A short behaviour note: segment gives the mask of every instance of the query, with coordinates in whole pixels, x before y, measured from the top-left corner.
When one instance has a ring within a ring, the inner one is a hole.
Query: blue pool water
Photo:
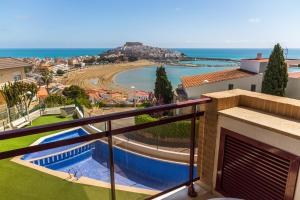
[[[292,67],[287,70],[290,72],[300,72],[300,68],[296,67]]]
[[[135,86],[136,89],[141,90],[149,91],[153,91],[156,77],[156,70],[157,66],[152,66],[154,67],[147,67],[130,70],[123,72],[120,73],[115,76],[115,82],[120,85],[124,87],[131,88],[131,86]],[[188,76],[213,72],[220,71],[233,68],[234,67],[196,67],[176,66],[165,66],[168,78],[171,82],[173,87],[176,88],[181,81],[181,77],[184,76]]]
[[[44,144],[53,142],[77,137],[89,134],[83,129],[81,128],[77,128],[79,129],[74,129],[63,133],[58,135],[53,136],[45,139],[38,144]],[[80,143],[76,144],[74,144],[60,147],[46,150],[34,153],[24,155],[22,158],[23,160],[27,160],[36,158],[52,154],[66,150],[74,147],[80,145]]]
[[[179,163],[164,161],[144,156],[130,152],[119,148],[115,147],[113,148],[115,168],[115,178],[116,184],[137,187],[147,189],[164,190],[184,182],[188,180],[189,169],[188,165]],[[37,158],[32,163],[49,168],[50,169],[69,173],[69,172],[73,173],[76,171],[78,176],[83,176],[110,183],[110,178],[108,146],[105,142],[99,141],[94,141],[96,142],[83,144],[71,150],[64,149],[64,152],[56,152],[56,154],[51,156],[41,158]],[[78,136],[86,132],[80,128],[77,134],[73,131],[49,138],[42,142],[45,143]],[[33,157],[30,153],[27,157]],[[195,175],[196,173],[196,167],[194,167]],[[42,156],[46,154],[42,154],[37,156]]]
[[[168,162],[149,158],[117,148],[113,148],[115,168],[115,178],[116,184],[138,187],[148,189],[164,190],[171,187],[188,180],[188,165]],[[67,172],[71,169],[75,169],[79,175],[107,182],[110,182],[109,160],[108,155],[108,145],[105,143],[100,141],[96,141],[93,148],[86,152],[78,155],[74,157],[55,164],[46,165],[46,167],[56,170]],[[196,166],[194,170],[196,171]]]

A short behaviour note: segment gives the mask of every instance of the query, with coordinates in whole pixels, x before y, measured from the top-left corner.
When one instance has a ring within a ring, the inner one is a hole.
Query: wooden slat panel
[[[242,161],[246,161],[251,165],[254,167],[256,167],[267,171],[275,176],[280,177],[285,176],[288,172],[289,169],[284,170],[280,170],[276,167],[274,165],[274,167],[269,163],[263,162],[265,161],[261,158],[259,158],[252,156],[247,152],[245,153],[241,151],[242,152],[237,152],[239,151],[235,148],[229,145],[226,146],[231,148],[231,150],[227,150],[226,152],[228,155],[232,155],[233,159],[235,159],[242,162]],[[237,151],[234,151],[235,150]],[[252,162],[249,162],[250,161]]]
[[[288,159],[284,159],[271,153],[264,151],[246,143],[230,137],[225,140],[227,141],[225,142],[230,143],[232,140],[233,144],[239,144],[239,146],[245,149],[253,150],[253,151],[256,155],[260,155],[263,154],[266,158],[267,159],[277,163],[282,166],[287,167],[285,166],[289,166],[290,161]],[[258,153],[255,153],[256,152]]]
[[[297,175],[299,167],[299,157],[259,142],[233,132],[222,128],[221,131],[221,138],[219,154],[219,159],[217,181],[217,190],[226,196],[240,198],[248,200],[264,199],[285,200],[293,199],[294,192],[296,181],[294,177],[291,178],[291,174]]]
[[[286,185],[286,180],[287,180],[286,178],[284,183],[281,179],[280,181],[273,180],[273,177],[268,177],[268,174],[266,173],[261,172],[263,171],[258,171],[258,170],[252,168],[252,170],[250,167],[246,166],[243,165],[243,168],[239,167],[242,165],[235,165],[234,168],[236,171],[240,170],[244,173],[250,173],[252,172],[252,178],[257,178],[266,179],[271,182],[274,182],[274,188],[281,189]],[[227,161],[226,159],[226,167],[225,165],[223,170],[230,168],[230,165],[232,166],[233,164],[227,164],[227,162],[230,162],[229,158]],[[253,171],[255,170],[255,174],[253,174]],[[227,166],[229,165],[229,167]]]

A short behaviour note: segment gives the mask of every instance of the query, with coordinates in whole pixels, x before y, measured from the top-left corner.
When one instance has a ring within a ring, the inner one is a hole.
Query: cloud
[[[248,19],[248,22],[251,23],[256,24],[261,22],[261,19],[259,18],[252,18]]]

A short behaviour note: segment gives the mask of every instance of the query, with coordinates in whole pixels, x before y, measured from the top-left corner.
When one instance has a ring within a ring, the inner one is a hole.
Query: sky
[[[269,48],[279,41],[284,47],[293,48],[300,48],[300,0],[295,0],[0,0],[0,48],[109,48],[119,46],[128,41],[138,41],[150,45],[169,48]]]

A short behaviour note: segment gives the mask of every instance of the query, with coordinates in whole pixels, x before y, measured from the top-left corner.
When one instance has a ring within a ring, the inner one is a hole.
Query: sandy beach
[[[113,83],[113,79],[115,75],[123,71],[143,67],[159,65],[156,63],[145,60],[142,60],[134,62],[115,64],[97,65],[90,67],[70,72],[63,77],[58,79],[58,83],[59,82],[65,85],[77,85],[87,90],[96,90],[103,89],[122,92],[126,92],[126,89]]]

